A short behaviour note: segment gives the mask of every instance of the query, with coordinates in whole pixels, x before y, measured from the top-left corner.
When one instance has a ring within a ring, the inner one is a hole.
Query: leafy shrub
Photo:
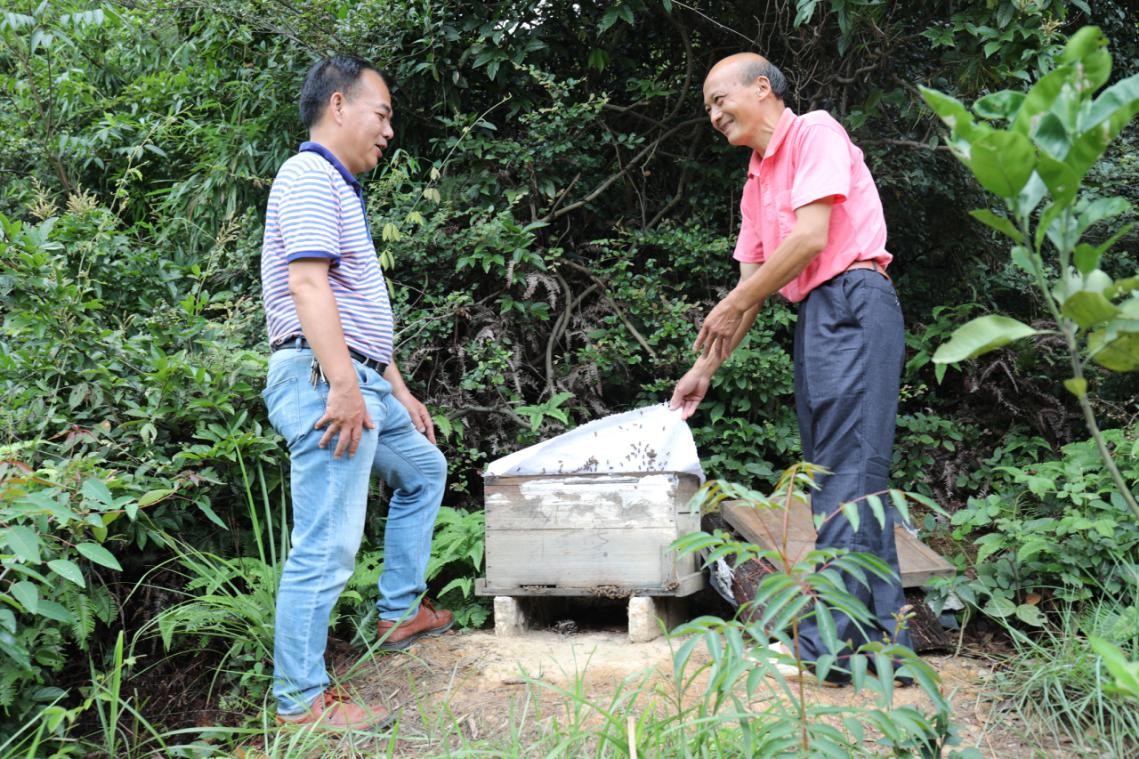
[[[117,482],[92,459],[73,459],[32,470],[18,462],[18,449],[5,445],[0,452],[0,528],[0,715],[0,724],[6,733],[21,725],[46,705],[65,696],[54,680],[77,652],[87,649],[97,622],[111,624],[119,614],[116,600],[107,585],[115,581],[106,573],[122,569],[109,547],[122,542],[110,538],[109,527],[125,514],[132,519],[155,498],[133,490],[130,480]]]
[[[960,598],[995,619],[1015,618],[1028,625],[1039,626],[1047,621],[1044,612],[1058,601],[1073,603],[1105,594],[1123,604],[1134,603],[1139,572],[1139,525],[1135,522],[1105,469],[1094,440],[1064,445],[1059,459],[993,466],[1004,476],[993,494],[969,499],[967,507],[953,514],[954,537],[961,540],[982,532],[973,542],[976,551],[970,562],[975,578],[961,577],[949,584]],[[1139,444],[1132,430],[1105,430],[1103,435],[1115,451],[1124,478],[1139,484]]]

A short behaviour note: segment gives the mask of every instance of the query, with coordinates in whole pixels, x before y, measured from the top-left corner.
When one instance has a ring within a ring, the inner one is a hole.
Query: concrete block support
[[[508,596],[495,596],[494,603],[495,634],[499,637],[515,637],[523,635],[528,628],[526,616],[519,599]]]
[[[630,642],[635,643],[647,642],[653,640],[661,635],[662,631],[659,619],[658,604],[654,598],[646,596],[634,596],[629,599],[628,608],[628,635]]]

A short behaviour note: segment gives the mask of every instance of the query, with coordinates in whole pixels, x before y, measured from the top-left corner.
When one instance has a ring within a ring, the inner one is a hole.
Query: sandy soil
[[[476,631],[455,632],[417,642],[407,653],[382,655],[364,664],[350,679],[351,687],[366,698],[381,700],[402,713],[396,757],[437,755],[464,738],[472,741],[511,734],[536,735],[548,728],[550,715],[563,715],[569,698],[558,690],[581,688],[596,703],[609,703],[616,692],[628,693],[650,680],[667,693],[673,667],[670,643],[664,637],[648,643],[631,644],[622,630],[612,629],[562,634],[551,631],[533,631],[517,638],[497,638],[492,632]],[[981,661],[962,657],[929,656],[925,659],[941,673],[945,690],[955,707],[954,717],[965,746],[977,747],[984,756],[1011,759],[1071,756],[1060,748],[1040,745],[1024,726],[1000,710],[986,684],[991,672]],[[856,699],[869,706],[869,694],[855,695],[849,690],[812,687],[805,689],[810,701],[840,706]],[[896,690],[896,704],[929,704],[917,687]]]

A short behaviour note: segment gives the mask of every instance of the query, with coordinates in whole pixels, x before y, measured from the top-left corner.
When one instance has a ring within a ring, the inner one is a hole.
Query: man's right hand
[[[333,454],[334,458],[338,458],[347,450],[349,458],[355,454],[361,440],[364,429],[375,429],[376,425],[368,412],[358,385],[354,381],[349,385],[331,385],[324,414],[314,425],[315,429],[325,429],[324,433],[319,442],[319,448],[327,448],[335,434],[337,438]]]
[[[687,419],[691,417],[706,394],[710,385],[710,377],[692,368],[676,384],[670,403],[670,409],[682,408],[682,418]]]

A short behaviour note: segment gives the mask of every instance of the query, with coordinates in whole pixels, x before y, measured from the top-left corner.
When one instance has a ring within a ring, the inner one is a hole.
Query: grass
[[[1130,757],[1139,755],[1139,708],[1110,693],[1112,678],[1089,645],[1088,636],[1102,637],[1122,647],[1125,654],[1134,660],[1139,656],[1139,608],[1105,598],[1089,606],[1068,605],[1060,608],[1055,617],[1055,624],[1029,635],[1017,630],[1012,630],[1016,654],[1011,658],[995,686],[1012,712],[1054,740],[1071,746],[1074,755],[1101,757]]]

